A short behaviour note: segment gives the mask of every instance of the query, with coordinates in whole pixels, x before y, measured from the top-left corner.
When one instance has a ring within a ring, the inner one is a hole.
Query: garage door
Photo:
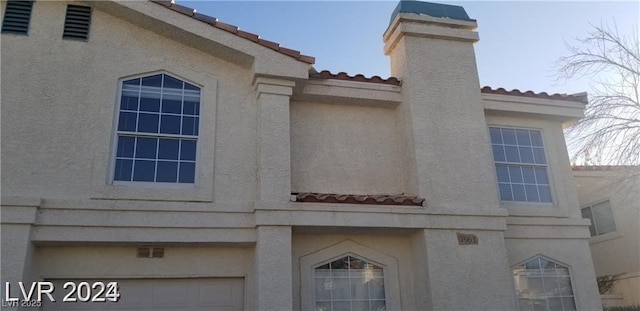
[[[192,310],[202,311],[206,310],[227,311],[243,310],[244,292],[244,278],[189,278],[187,279],[130,279],[108,280],[109,281],[118,281],[120,297],[119,302],[62,302],[65,295],[69,293],[70,289],[63,289],[64,282],[71,281],[76,284],[85,281],[91,284],[96,281],[107,281],[105,280],[48,280],[54,283],[55,287],[54,296],[57,302],[47,302],[47,298],[43,297],[44,302],[41,310],[133,310],[137,311],[144,310],[161,310],[165,311]]]

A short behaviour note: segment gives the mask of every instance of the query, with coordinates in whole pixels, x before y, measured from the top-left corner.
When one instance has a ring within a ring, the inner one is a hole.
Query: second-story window
[[[537,130],[500,127],[489,127],[490,136],[498,184],[498,188],[501,201],[540,202],[552,202],[550,186],[547,170],[547,161],[543,145],[541,132]]]
[[[200,108],[200,88],[165,74],[149,76],[122,81],[117,127],[117,142],[113,180],[119,182],[191,183],[195,183],[196,161]]]
[[[583,218],[587,218],[591,220],[590,230],[591,236],[595,236],[600,235],[607,233],[616,231],[616,227],[611,207],[610,201],[607,200],[602,202],[594,204],[581,208]]]

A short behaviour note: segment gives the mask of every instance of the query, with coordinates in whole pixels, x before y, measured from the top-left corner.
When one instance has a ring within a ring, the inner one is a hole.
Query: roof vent
[[[137,257],[140,258],[163,258],[164,256],[164,248],[158,247],[141,247],[137,249]]]
[[[20,34],[27,35],[29,26],[30,19],[33,3],[33,1],[19,1],[11,0],[6,3],[6,8],[1,31],[3,33],[7,33]]]
[[[89,28],[91,20],[91,7],[72,5],[68,5],[67,8],[63,35],[63,39],[69,39],[86,41],[88,40]]]

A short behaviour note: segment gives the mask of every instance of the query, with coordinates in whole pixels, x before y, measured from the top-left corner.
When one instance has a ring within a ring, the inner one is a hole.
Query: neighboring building
[[[383,38],[394,78],[382,79],[314,71],[314,59],[176,4],[163,1],[40,1],[30,2],[2,1],[2,281],[12,285],[8,297],[18,297],[17,281],[49,280],[56,285],[57,303],[44,303],[43,310],[85,309],[172,310],[501,310],[561,310],[596,310],[601,308],[589,246],[589,220],[582,220],[562,128],[582,116],[587,94],[563,95],[480,88],[474,52],[476,22],[461,7],[419,2],[401,2]],[[65,281],[119,282],[121,298],[118,303],[61,303]]]
[[[597,276],[619,276],[611,293],[603,297],[603,303],[613,305],[640,305],[640,171],[638,167],[612,166],[574,166],[573,173],[577,184],[578,196],[584,218],[589,218],[592,222],[590,229],[592,237],[589,242]]]

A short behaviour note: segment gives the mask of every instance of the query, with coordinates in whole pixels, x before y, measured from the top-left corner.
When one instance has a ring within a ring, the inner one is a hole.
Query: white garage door
[[[56,302],[47,302],[48,298],[44,297],[42,310],[50,311],[55,310],[129,310],[133,311],[148,310],[179,311],[186,310],[193,310],[202,311],[206,310],[225,311],[232,311],[243,310],[244,292],[244,278],[189,278],[187,279],[130,279],[108,280],[109,281],[118,281],[120,297],[119,302],[62,302],[65,295],[69,293],[70,289],[63,289],[64,282],[71,281],[78,284],[82,281],[86,281],[90,284],[96,281],[107,281],[105,280],[48,280],[54,283],[55,287],[54,295]]]

